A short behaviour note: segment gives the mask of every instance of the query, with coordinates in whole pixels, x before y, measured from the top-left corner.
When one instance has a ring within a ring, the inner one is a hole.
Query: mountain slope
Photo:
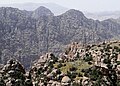
[[[40,7],[34,11],[30,11],[20,10],[16,8],[6,7],[2,7],[0,10],[0,48],[2,52],[1,60],[3,60],[0,62],[6,63],[7,60],[14,57],[21,61],[25,66],[25,67],[29,67],[32,61],[38,58],[38,56],[44,53],[49,52],[53,52],[58,54],[63,50],[64,46],[72,42],[80,42],[84,44],[92,43],[96,43],[102,41],[108,40],[116,38],[119,34],[120,30],[119,31],[120,26],[118,23],[110,21],[110,20],[103,21],[101,22],[97,20],[97,21],[90,19],[86,18],[82,12],[73,9],[69,10],[61,15],[57,16],[53,16],[55,15],[48,9],[44,7]]]

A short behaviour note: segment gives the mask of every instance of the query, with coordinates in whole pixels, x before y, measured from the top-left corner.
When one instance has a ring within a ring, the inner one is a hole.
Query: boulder
[[[68,83],[72,80],[67,76],[65,76],[63,77],[61,82],[64,83]]]

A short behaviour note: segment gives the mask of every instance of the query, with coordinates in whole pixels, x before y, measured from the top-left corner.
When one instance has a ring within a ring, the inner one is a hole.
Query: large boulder
[[[64,83],[68,83],[72,80],[67,76],[65,76],[63,77],[61,82]]]

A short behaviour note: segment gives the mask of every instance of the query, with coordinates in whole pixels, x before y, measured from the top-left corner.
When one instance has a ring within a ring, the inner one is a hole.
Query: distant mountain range
[[[85,15],[89,18],[91,18],[97,20],[102,20],[100,21],[107,19],[113,19],[111,18],[116,19],[120,17],[120,11],[115,11],[113,12],[114,11],[110,12],[105,11],[107,12],[101,12],[91,13],[85,12]]]
[[[24,67],[29,67],[32,61],[39,57],[42,54],[47,52],[51,52],[59,54],[64,48],[64,46],[72,42],[79,42],[85,44],[83,45],[90,43],[96,43],[101,42],[107,40],[107,41],[113,39],[120,39],[120,24],[115,20],[108,19],[103,21],[94,20],[92,19],[88,19],[81,11],[73,9],[71,9],[62,14],[58,16],[54,16],[54,14],[50,10],[45,7],[41,6],[33,11],[19,10],[18,8],[6,7],[1,7],[0,10],[0,49],[2,53],[0,61],[6,63],[7,60],[11,58],[16,58],[20,61],[26,66]]]

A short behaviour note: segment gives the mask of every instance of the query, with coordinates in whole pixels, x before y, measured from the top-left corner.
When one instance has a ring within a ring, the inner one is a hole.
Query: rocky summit
[[[85,44],[96,43],[101,42],[107,40],[107,41],[113,39],[119,39],[120,29],[119,31],[120,25],[117,21],[109,19],[107,20],[102,21],[90,19],[86,18],[83,13],[77,10],[73,9],[69,10],[66,12],[58,16],[54,16],[54,14],[48,9],[42,6],[33,11],[20,10],[16,8],[8,7],[1,7],[0,10],[0,58],[0,63],[5,64],[9,59],[14,58],[15,58],[21,62],[25,67],[25,68],[29,68],[33,61],[35,61],[39,56],[48,52],[52,52],[57,54],[58,56],[63,50],[64,46],[71,43],[72,42],[79,42]]]

